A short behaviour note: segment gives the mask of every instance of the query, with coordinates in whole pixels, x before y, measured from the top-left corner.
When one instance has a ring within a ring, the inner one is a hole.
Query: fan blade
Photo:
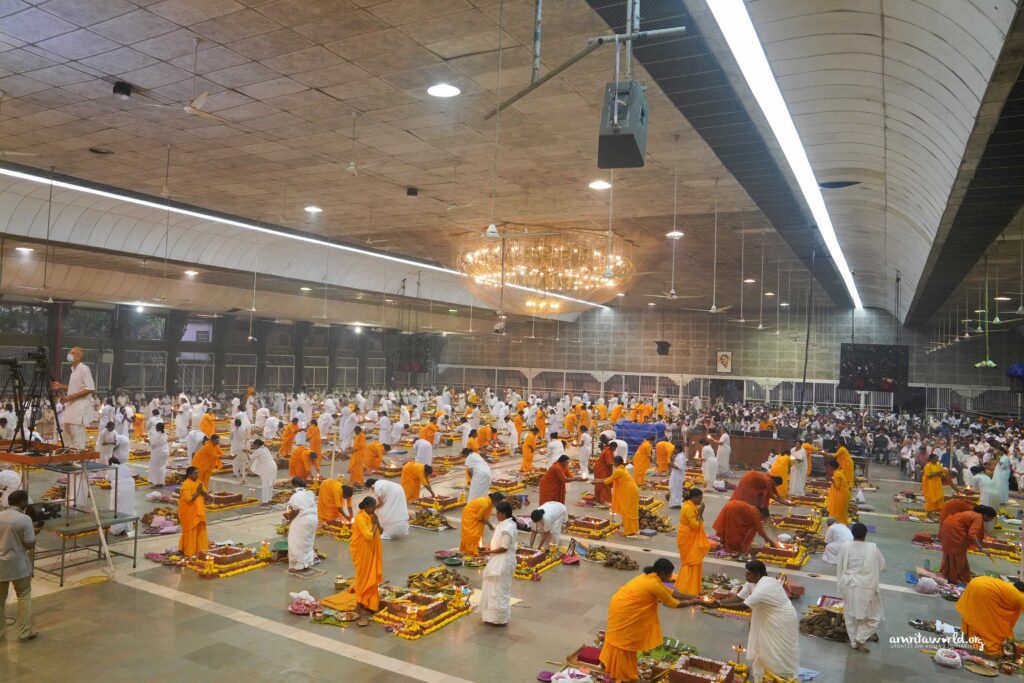
[[[7,157],[32,157],[39,156],[39,154],[34,153],[16,152],[14,151],[0,150],[0,156]]]
[[[185,106],[184,111],[188,114],[217,122],[223,124],[229,124],[230,122],[222,117],[200,110],[190,106]]]
[[[210,94],[209,92],[205,91],[196,97],[187,105],[194,109],[198,110],[202,110]]]
[[[664,299],[674,298],[664,294],[652,295],[648,294],[647,295],[643,295],[643,296],[651,298],[666,298]]]

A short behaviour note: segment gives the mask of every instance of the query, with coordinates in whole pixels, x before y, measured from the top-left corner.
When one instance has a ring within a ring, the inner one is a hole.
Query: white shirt
[[[432,451],[433,447],[431,443],[424,439],[418,439],[414,442],[412,450],[415,462],[428,465],[432,465]]]
[[[568,518],[568,513],[565,505],[556,501],[549,501],[536,508],[544,511],[544,517],[540,523],[530,521],[533,531],[539,532],[557,530],[563,529]]]
[[[561,440],[557,439],[549,441],[547,449],[547,462],[549,467],[555,463],[561,456],[565,454],[564,446]]]
[[[68,397],[86,389],[95,392],[95,386],[91,372],[88,366],[81,362],[72,368],[67,391]],[[64,423],[79,425],[84,424],[91,405],[91,395],[86,395],[69,401],[65,410]]]

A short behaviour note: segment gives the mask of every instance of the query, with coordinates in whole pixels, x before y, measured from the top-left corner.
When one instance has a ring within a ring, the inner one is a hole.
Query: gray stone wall
[[[659,307],[640,311],[610,309],[586,311],[578,325],[545,321],[509,322],[506,337],[489,334],[489,324],[477,323],[487,329],[474,335],[449,336],[440,355],[440,364],[668,374],[715,375],[716,351],[733,351],[733,377],[799,378],[803,370],[805,327],[803,316],[793,312],[788,323],[784,312],[778,329],[756,330],[756,320],[743,326],[729,320],[729,314],[715,315],[663,310]],[[910,346],[910,382],[941,385],[1007,386],[1004,370],[1011,363],[1024,361],[1024,343],[1016,330],[990,335],[991,357],[999,366],[993,369],[977,369],[973,365],[984,358],[984,339],[966,342],[926,355],[930,336],[901,327],[898,342]],[[812,322],[807,379],[837,380],[840,344],[851,341],[851,313],[847,311],[817,310]],[[855,342],[888,344],[894,342],[893,316],[881,309],[862,309],[853,316]],[[657,356],[655,341],[664,340],[672,344],[668,356]],[[774,325],[774,317],[766,316],[765,325]]]

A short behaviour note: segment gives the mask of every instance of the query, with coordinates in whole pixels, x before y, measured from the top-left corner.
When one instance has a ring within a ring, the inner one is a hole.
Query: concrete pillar
[[[298,392],[300,388],[304,385],[304,349],[312,328],[312,324],[307,321],[297,321],[292,326],[292,335],[291,339],[294,357],[294,366],[293,391]]]
[[[254,345],[253,351],[256,356],[255,387],[260,391],[266,390],[267,386],[266,372],[267,358],[267,345],[268,339],[274,327],[274,322],[267,319],[257,319],[254,328],[255,341],[250,343]]]

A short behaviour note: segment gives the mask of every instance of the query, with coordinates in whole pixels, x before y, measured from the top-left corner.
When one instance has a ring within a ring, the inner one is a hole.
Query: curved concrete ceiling
[[[902,274],[900,317],[904,316],[920,280],[983,97],[1017,8],[1014,0],[760,0],[747,5],[819,182],[858,181],[858,186],[824,192],[828,210],[865,305],[895,310],[894,277],[897,268]]]

